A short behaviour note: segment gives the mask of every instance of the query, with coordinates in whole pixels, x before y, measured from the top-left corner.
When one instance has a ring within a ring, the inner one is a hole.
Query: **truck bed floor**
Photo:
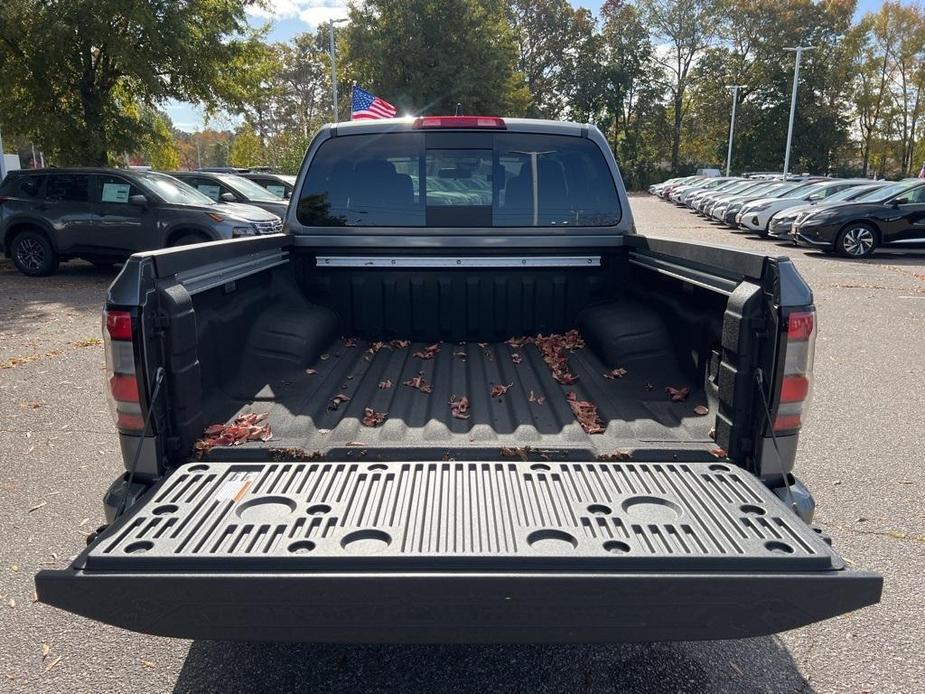
[[[708,436],[714,417],[696,415],[695,406],[705,403],[703,389],[696,389],[664,353],[639,355],[626,365],[626,376],[608,380],[603,374],[609,370],[587,346],[569,354],[570,371],[579,377],[573,385],[563,385],[555,380],[537,348],[532,343],[516,348],[504,343],[442,343],[432,359],[417,357],[428,345],[421,343],[370,350],[369,342],[338,340],[308,368],[281,369],[268,380],[265,370],[239,369],[240,377],[226,386],[224,396],[206,411],[216,424],[247,412],[266,412],[274,435],[270,446],[325,452],[361,447],[380,459],[391,459],[390,449],[402,459],[477,458],[482,450],[491,449],[496,458],[498,446],[555,449],[566,455],[580,458],[626,450],[664,460],[664,451],[689,451],[693,459],[704,459],[714,444]],[[587,434],[572,413],[567,396],[571,393],[595,405],[606,429],[603,434]],[[209,459],[240,459],[262,444],[248,444],[230,449],[213,449]],[[466,396],[470,402],[469,419],[454,418],[449,400]],[[665,387],[691,386],[691,396],[683,402],[672,402],[666,394]],[[384,424],[373,428],[362,423],[366,407],[387,415]],[[427,393],[404,383],[419,375],[433,390]],[[500,398],[490,395],[494,385],[511,386]],[[340,394],[350,398],[335,407],[333,402]]]

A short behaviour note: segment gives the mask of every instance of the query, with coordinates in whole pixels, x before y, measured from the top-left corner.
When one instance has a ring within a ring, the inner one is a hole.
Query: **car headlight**
[[[747,208],[747,212],[760,212],[770,207],[771,203],[767,202],[765,203],[761,203]]]
[[[247,226],[236,226],[232,228],[232,236],[235,237],[251,236],[256,235],[257,232],[255,227],[251,225]]]

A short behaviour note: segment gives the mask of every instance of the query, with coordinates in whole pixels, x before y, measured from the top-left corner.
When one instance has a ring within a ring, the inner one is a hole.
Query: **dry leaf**
[[[696,415],[703,416],[709,414],[709,408],[706,406],[701,404],[694,407],[693,411]]]
[[[48,656],[50,653],[50,647],[47,643],[43,643],[42,646],[42,659],[45,660]]]
[[[452,395],[448,403],[451,408],[452,417],[459,419],[467,419],[470,417],[469,410],[470,405],[468,397],[462,396],[458,398],[454,395]]]
[[[494,397],[499,398],[505,395],[509,389],[513,386],[513,382],[507,385],[497,384],[492,385],[490,389],[490,397]]]
[[[461,351],[453,352],[453,356],[462,360],[465,361],[467,356],[466,352]]]
[[[48,664],[45,669],[46,673],[51,671],[60,661],[63,657],[59,655]]]
[[[393,349],[403,349],[409,347],[411,343],[410,340],[395,339],[389,342],[389,346]]]
[[[387,379],[382,381],[378,383],[378,388],[383,390],[392,388],[393,384],[390,379]]]
[[[345,394],[339,393],[333,398],[331,400],[329,404],[328,409],[332,411],[336,411],[340,405],[351,400],[351,398]]]
[[[355,348],[357,343],[356,338],[352,337],[349,338],[345,337],[341,339],[345,348]]]
[[[328,360],[330,356],[328,353],[326,353],[321,355],[320,354],[320,359],[323,360]]]
[[[156,666],[154,662],[146,660],[140,660],[141,664],[145,667],[149,669],[155,669]]]
[[[425,381],[421,372],[419,375],[403,382],[404,385],[417,389],[424,394],[433,392],[433,386]]]
[[[512,362],[516,365],[522,363],[523,359],[522,355],[518,352],[514,352],[513,354],[512,352],[511,358]]]
[[[579,400],[576,392],[568,392],[567,397],[570,407],[575,417],[586,433],[591,434],[600,434],[604,433],[605,429],[604,425],[599,416],[596,406],[591,402]]]
[[[689,394],[689,387],[686,386],[678,389],[669,386],[664,389],[672,402],[680,402],[686,400]]]
[[[238,416],[229,424],[214,424],[209,426],[204,430],[202,438],[195,443],[194,448],[200,456],[214,447],[227,446],[236,446],[244,443],[257,441],[266,442],[272,438],[271,426],[263,421],[268,417],[268,413],[245,413]]]
[[[433,359],[439,352],[440,347],[439,343],[434,343],[417,352],[413,353],[414,357],[426,360]]]
[[[716,458],[723,458],[727,457],[727,452],[724,448],[717,447],[710,451],[711,455]]]
[[[310,375],[314,375],[318,373],[316,369],[312,368],[308,368],[307,370],[306,368],[306,374]]]
[[[16,607],[16,602],[14,598],[10,598],[8,602],[8,606],[12,609]]]
[[[364,409],[364,416],[361,421],[364,426],[371,427],[377,427],[383,424],[387,417],[387,413],[378,412],[371,408],[368,407]]]
[[[631,460],[631,453],[628,451],[615,451],[610,453],[605,453],[597,455],[597,460],[602,461],[614,462],[621,461],[627,461]]]
[[[530,445],[520,447],[502,447],[500,450],[502,456],[512,458],[518,458],[525,462],[528,460],[528,456],[531,449]]]
[[[604,378],[610,380],[619,379],[625,376],[627,373],[626,369],[622,368],[615,368],[603,374]]]

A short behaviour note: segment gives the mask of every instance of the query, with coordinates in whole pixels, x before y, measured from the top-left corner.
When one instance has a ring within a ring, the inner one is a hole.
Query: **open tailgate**
[[[113,625],[152,634],[201,639],[379,642],[576,642],[736,638],[774,633],[832,617],[879,601],[883,579],[874,574],[850,570],[825,541],[784,506],[757,478],[727,463],[631,463],[506,460],[502,462],[354,462],[194,463],[183,466],[155,487],[64,570],[41,571],[35,580],[40,601]]]

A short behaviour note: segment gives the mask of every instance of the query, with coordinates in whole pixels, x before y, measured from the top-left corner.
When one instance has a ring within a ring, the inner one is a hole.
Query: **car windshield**
[[[754,181],[746,181],[744,182],[739,182],[735,185],[723,191],[725,193],[733,193],[742,192],[758,186]]]
[[[921,183],[904,181],[884,186],[859,197],[854,200],[857,202],[882,202],[911,188],[921,184]]]
[[[855,199],[869,193],[869,192],[879,190],[882,186],[876,186],[859,185],[852,186],[831,195],[824,200],[827,202],[835,202]]]
[[[194,188],[183,182],[168,175],[155,173],[146,173],[137,175],[143,187],[156,194],[168,202],[177,204],[194,205],[215,205],[214,201]]]
[[[776,198],[791,197],[791,196],[799,193],[801,189],[811,187],[809,186],[814,184],[792,183],[785,183],[778,189],[773,192],[773,194],[766,196]]]
[[[275,202],[282,201],[283,198],[271,192],[254,182],[236,175],[224,174],[216,176],[225,184],[241,194],[251,201],[268,202]]]

